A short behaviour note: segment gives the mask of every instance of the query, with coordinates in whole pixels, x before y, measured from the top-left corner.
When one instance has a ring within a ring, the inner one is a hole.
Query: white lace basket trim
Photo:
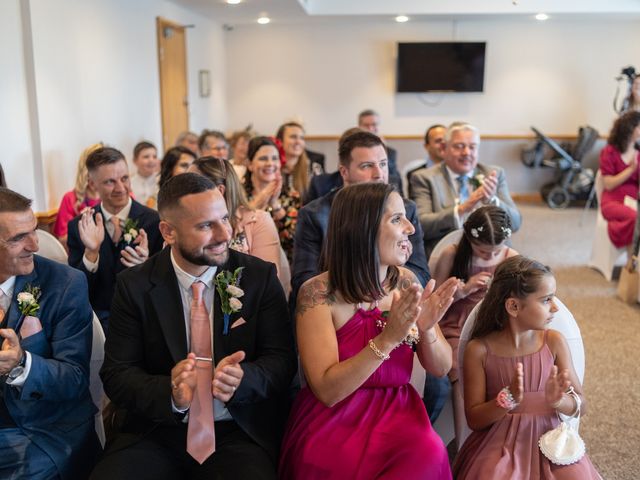
[[[585,446],[584,442],[577,432],[566,423],[562,421],[559,426],[542,435],[539,440],[539,447],[542,453],[553,463],[557,465],[569,465],[578,462],[585,454]]]

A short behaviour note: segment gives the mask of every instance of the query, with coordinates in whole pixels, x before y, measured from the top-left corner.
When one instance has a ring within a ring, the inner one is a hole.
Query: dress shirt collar
[[[189,292],[193,283],[198,280],[204,283],[209,288],[214,288],[214,277],[218,267],[210,266],[203,274],[198,277],[196,277],[184,271],[177,263],[171,249],[170,254],[170,258],[176,274],[177,279],[181,288]]]
[[[12,298],[16,280],[16,276],[13,276],[9,278],[4,282],[0,284],[0,290],[10,299]]]
[[[445,163],[444,166],[446,169],[452,181],[452,183],[457,193],[459,189],[459,183],[457,179],[462,175],[466,176],[467,183],[473,177],[475,169],[470,172],[463,174],[459,174],[455,172]]]
[[[132,204],[132,200],[130,196],[127,205],[115,215],[118,217],[123,225],[129,216]],[[107,211],[105,207],[101,203],[101,209],[105,225],[109,223],[111,218],[114,214]]]

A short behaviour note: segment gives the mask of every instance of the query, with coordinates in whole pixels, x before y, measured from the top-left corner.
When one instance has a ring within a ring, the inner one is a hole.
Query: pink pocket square
[[[24,319],[19,333],[22,338],[25,339],[41,331],[42,327],[41,323],[37,317],[30,316],[26,316]]]
[[[232,329],[240,326],[247,323],[242,317],[238,319],[231,325],[230,329],[231,328]]]

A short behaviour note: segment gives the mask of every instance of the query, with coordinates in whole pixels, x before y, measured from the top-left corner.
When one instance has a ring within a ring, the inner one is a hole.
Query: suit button
[[[37,400],[41,399],[43,395],[39,392],[32,392],[30,395],[30,397]]]

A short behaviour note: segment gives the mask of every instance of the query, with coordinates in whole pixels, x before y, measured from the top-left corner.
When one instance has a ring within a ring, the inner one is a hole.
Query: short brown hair
[[[15,212],[22,212],[31,208],[32,200],[27,198],[20,194],[5,187],[0,187],[0,213]]]
[[[386,148],[380,137],[370,132],[358,128],[354,128],[346,131],[341,137],[338,148],[339,160],[340,164],[346,167],[350,165],[352,159],[351,154],[354,149],[359,147],[366,148],[372,148],[377,146],[381,146],[386,149]],[[353,133],[348,133],[352,131],[353,129]]]
[[[93,172],[102,165],[114,164],[120,161],[126,161],[124,155],[117,149],[110,147],[103,147],[95,150],[88,155],[86,162],[87,169],[89,172]]]
[[[158,195],[158,211],[162,219],[166,218],[166,213],[170,210],[180,206],[180,199],[187,195],[196,194],[215,189],[214,183],[208,178],[200,174],[187,172],[170,178],[165,184],[161,186]]]
[[[331,293],[338,291],[347,303],[372,302],[385,296],[385,289],[378,276],[380,259],[377,242],[378,232],[389,195],[395,190],[392,185],[377,183],[363,183],[344,187],[336,195],[331,206],[327,234],[321,259],[323,270],[328,270],[329,282],[329,289]],[[390,289],[395,288],[399,275],[398,267],[390,266],[384,283]]]

